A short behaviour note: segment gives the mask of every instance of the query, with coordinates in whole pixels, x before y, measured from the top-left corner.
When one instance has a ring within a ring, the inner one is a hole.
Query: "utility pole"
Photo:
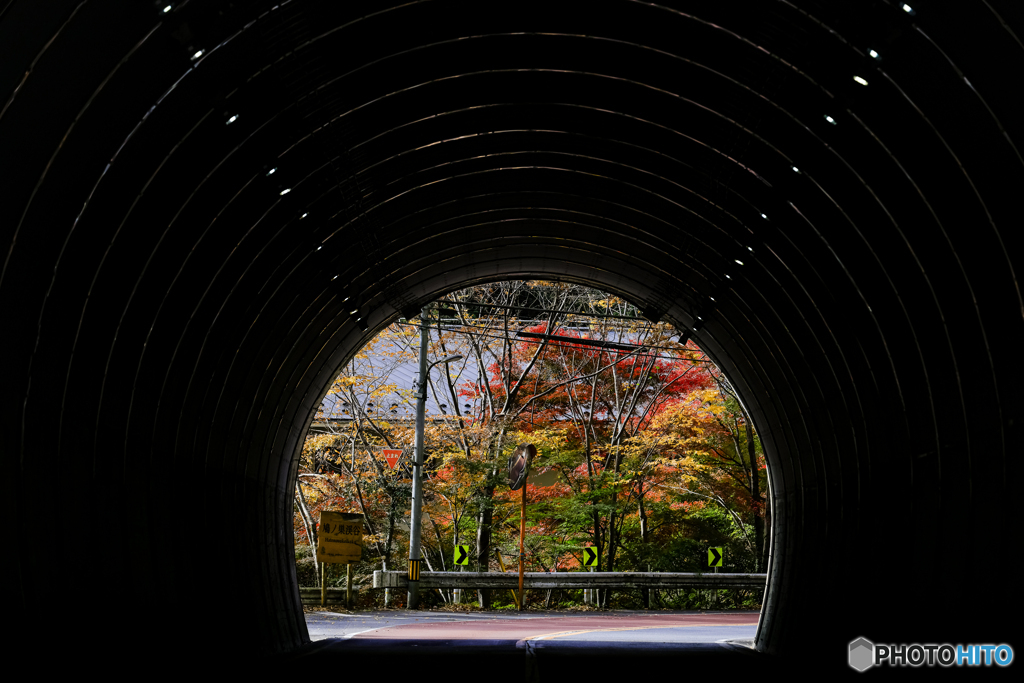
[[[422,469],[424,462],[424,436],[426,391],[429,371],[434,365],[461,359],[462,355],[451,355],[429,364],[427,358],[429,335],[428,308],[423,306],[420,317],[420,339],[419,364],[416,399],[417,399],[414,448],[412,494],[410,522],[410,542],[408,574],[407,609],[415,609],[418,605],[421,543],[422,481]]]

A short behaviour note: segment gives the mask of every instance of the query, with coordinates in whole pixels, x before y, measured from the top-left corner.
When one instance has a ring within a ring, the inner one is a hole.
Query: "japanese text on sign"
[[[319,530],[317,537],[317,560],[321,562],[346,564],[356,562],[361,558],[363,527],[363,515],[359,514],[324,511],[321,515]]]

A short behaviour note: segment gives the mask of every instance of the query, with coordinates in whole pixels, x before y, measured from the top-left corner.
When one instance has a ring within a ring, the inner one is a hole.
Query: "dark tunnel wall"
[[[92,659],[114,659],[107,633],[138,595],[153,595],[161,616],[142,629],[121,629],[118,651],[183,656],[285,652],[307,641],[292,560],[293,458],[319,400],[341,364],[397,313],[465,284],[518,276],[587,282],[628,297],[649,315],[689,329],[745,396],[769,455],[774,512],[770,586],[756,646],[794,661],[809,655],[842,670],[848,641],[1012,643],[997,616],[1021,603],[1009,580],[1021,530],[1011,496],[1021,474],[1021,241],[1023,12],[1017,2],[917,0],[910,14],[891,2],[480,3],[184,2],[0,2],[0,83],[2,396],[4,605],[14,605],[25,648],[54,636],[45,609],[60,595],[93,625],[74,642]],[[220,592],[230,585],[233,629],[219,628]]]

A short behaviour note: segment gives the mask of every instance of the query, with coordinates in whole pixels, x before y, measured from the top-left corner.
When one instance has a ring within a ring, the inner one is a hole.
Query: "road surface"
[[[306,620],[311,640],[318,641],[330,638],[389,640],[482,640],[615,642],[672,643],[704,643],[729,642],[739,645],[751,644],[754,637],[759,615],[755,612],[614,612],[571,614],[553,612],[524,614],[500,612],[469,613],[381,611],[351,614],[322,612],[306,614]]]
[[[343,666],[356,662],[401,663],[420,672],[487,670],[489,682],[499,680],[529,681],[565,680],[565,676],[578,676],[582,666],[601,674],[627,675],[650,674],[677,669],[695,673],[765,673],[772,662],[752,649],[758,618],[757,612],[664,612],[624,611],[591,613],[517,612],[461,613],[395,610],[349,614],[328,612],[308,613],[305,618],[312,643],[285,658],[314,665]]]

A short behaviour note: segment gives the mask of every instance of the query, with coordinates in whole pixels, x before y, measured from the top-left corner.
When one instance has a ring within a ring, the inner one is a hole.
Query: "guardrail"
[[[301,603],[305,605],[321,605],[321,587],[299,587]],[[326,590],[326,595],[325,604],[346,604],[346,588],[328,587]],[[363,587],[359,585],[353,585],[354,598]]]
[[[717,589],[736,588],[765,588],[768,574],[714,573],[613,572],[527,572],[524,576],[524,589],[568,589],[627,588],[671,589],[686,588]],[[500,589],[518,589],[518,572],[422,572],[420,576],[420,588],[461,589],[493,588]],[[407,588],[408,582],[407,573],[403,571],[378,571],[373,573],[373,588]]]

